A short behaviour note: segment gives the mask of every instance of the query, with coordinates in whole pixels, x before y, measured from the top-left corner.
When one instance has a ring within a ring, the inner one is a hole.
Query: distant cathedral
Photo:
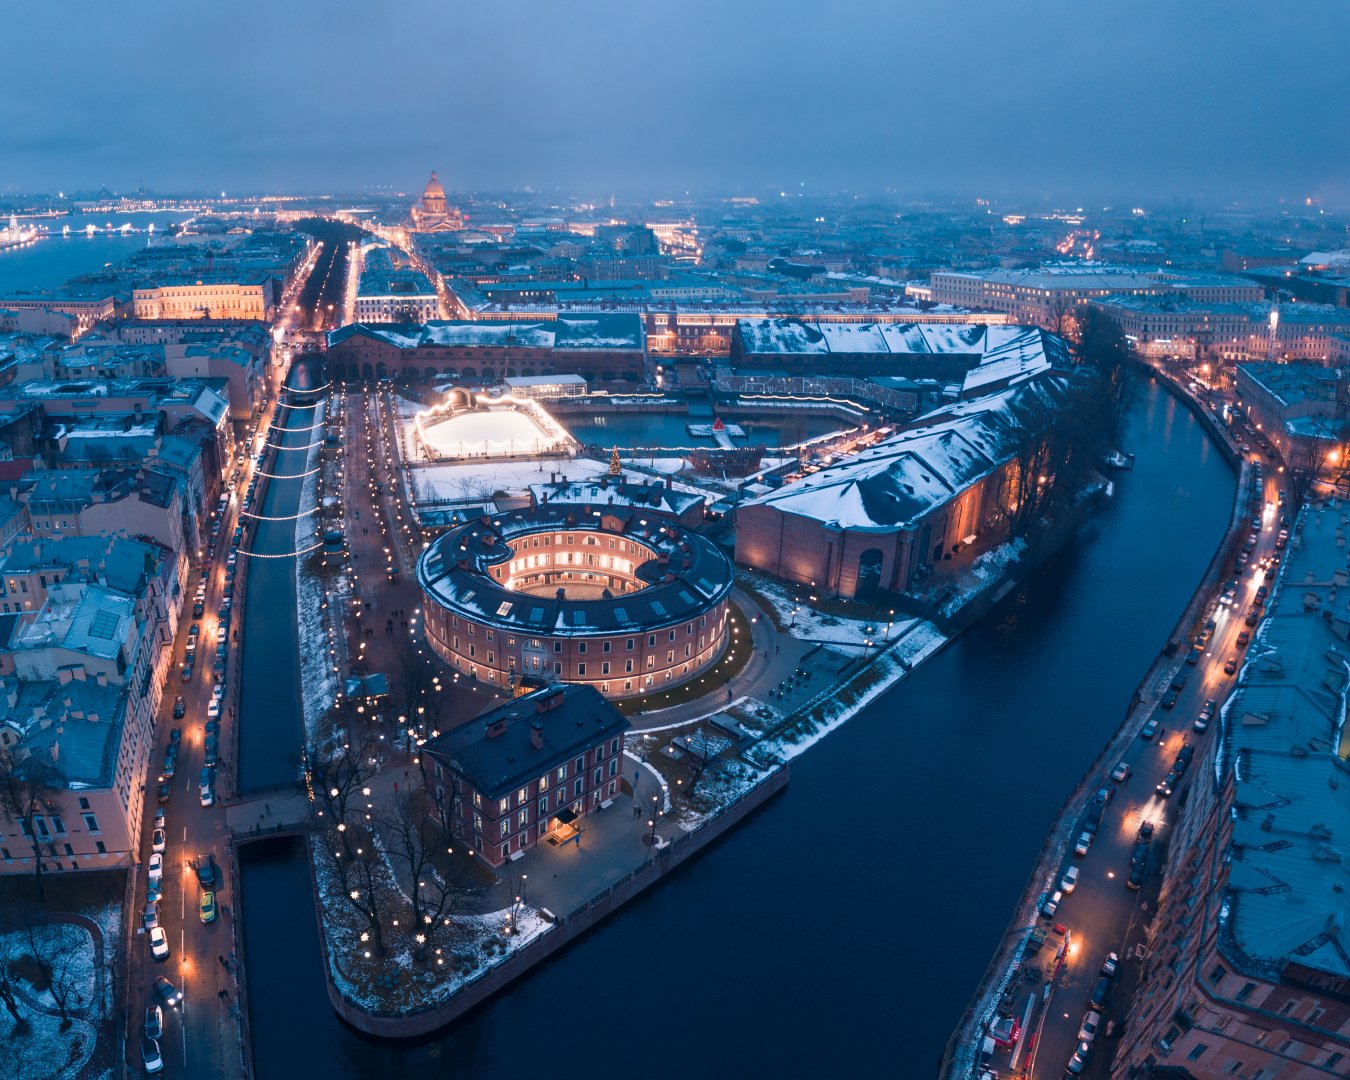
[[[433,170],[424,190],[420,204],[414,205],[411,212],[415,232],[433,232],[458,230],[463,228],[463,218],[458,209],[448,208],[444,189],[437,177],[437,173]]]

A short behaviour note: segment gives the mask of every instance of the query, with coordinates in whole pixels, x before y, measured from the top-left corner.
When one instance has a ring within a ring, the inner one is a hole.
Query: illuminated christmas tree
[[[622,468],[617,446],[613,447],[608,469],[609,476],[620,476],[622,473]]]

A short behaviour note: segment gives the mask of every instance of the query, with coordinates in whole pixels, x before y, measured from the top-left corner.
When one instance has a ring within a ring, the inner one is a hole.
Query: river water
[[[156,232],[166,232],[171,225],[188,217],[185,213],[156,212],[147,214],[76,216],[34,219],[34,223],[46,226],[52,234],[25,248],[0,250],[0,296],[16,292],[54,289],[75,276],[98,272],[108,263],[120,261],[145,247],[151,236],[144,231],[124,235],[106,231],[90,236],[83,232],[87,225],[116,229],[129,222],[135,229],[144,230],[153,222]],[[68,236],[61,235],[61,228],[68,224],[73,232]]]
[[[306,1075],[364,1079],[452,1075],[573,1077],[614,1066],[646,1080],[759,1076],[930,1076],[995,949],[1056,811],[1122,718],[1135,688],[1198,583],[1229,519],[1234,477],[1190,413],[1150,383],[1133,413],[1125,447],[1137,454],[1134,471],[1117,477],[1117,497],[1080,537],[977,625],[796,762],[786,792],[708,851],[445,1034],[413,1045],[369,1041],[341,1025],[326,1003],[304,854],[292,840],[248,846],[243,853],[244,940],[256,1069],[260,1080]]]

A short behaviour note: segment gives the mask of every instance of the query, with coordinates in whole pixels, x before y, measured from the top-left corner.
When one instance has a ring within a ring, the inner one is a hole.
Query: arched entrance
[[[854,598],[861,602],[869,602],[875,600],[881,588],[882,569],[884,558],[882,551],[876,548],[870,548],[861,553],[858,560],[858,567],[854,593]]]

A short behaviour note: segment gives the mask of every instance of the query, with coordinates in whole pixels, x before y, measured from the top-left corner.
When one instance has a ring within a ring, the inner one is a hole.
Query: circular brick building
[[[417,572],[424,599],[426,637],[434,650],[463,674],[501,686],[557,681],[590,685],[612,699],[672,688],[717,663],[729,639],[728,600],[734,577],[730,560],[710,542],[666,517],[639,509],[596,509],[575,505],[543,505],[468,522],[437,538],[420,556]]]

